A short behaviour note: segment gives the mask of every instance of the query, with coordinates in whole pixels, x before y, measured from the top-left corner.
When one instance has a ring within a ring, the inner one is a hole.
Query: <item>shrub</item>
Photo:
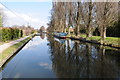
[[[16,39],[22,37],[23,33],[23,31],[17,28],[3,28],[0,30],[2,37],[1,36],[2,39],[1,40],[5,42],[6,41]]]
[[[0,28],[0,43],[2,40],[2,30]]]

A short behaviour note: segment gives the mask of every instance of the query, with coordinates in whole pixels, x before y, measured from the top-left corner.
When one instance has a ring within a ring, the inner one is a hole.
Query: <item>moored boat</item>
[[[64,32],[58,33],[60,32],[56,32],[55,31],[54,36],[61,39],[66,39],[67,37],[66,38],[67,33],[62,33]]]

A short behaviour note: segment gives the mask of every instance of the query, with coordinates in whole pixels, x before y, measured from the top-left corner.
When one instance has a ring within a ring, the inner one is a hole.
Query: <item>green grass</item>
[[[75,35],[71,33],[70,35],[67,35],[67,37],[77,37]],[[85,38],[86,38],[86,35],[85,34],[81,34],[78,36]]]
[[[104,43],[109,44],[116,45],[120,45],[120,38],[116,37],[106,37],[106,40],[105,38]],[[95,36],[91,37],[87,40],[95,40],[100,41],[101,39],[101,37],[99,36]]]
[[[111,44],[116,45],[120,45],[120,38],[112,37],[107,37],[105,40],[105,42]]]
[[[0,62],[1,62],[7,57],[12,54],[14,53],[12,52],[14,52],[27,41],[31,38],[29,36],[28,38],[16,44],[15,44],[12,46],[8,48],[4,51],[3,51],[1,55],[0,53],[1,58],[0,56]]]
[[[105,38],[104,43],[109,44],[116,45],[120,46],[120,38],[118,37],[106,37],[106,40]],[[93,36],[89,38],[86,39],[89,40],[95,40],[99,42],[100,42],[101,38],[100,36]],[[79,36],[83,38],[86,38],[86,34],[80,34]],[[71,37],[75,37],[75,35],[73,34],[71,34]],[[70,35],[69,34],[69,36],[70,36]]]
[[[86,35],[84,34],[80,34],[80,37],[85,38],[86,38]]]

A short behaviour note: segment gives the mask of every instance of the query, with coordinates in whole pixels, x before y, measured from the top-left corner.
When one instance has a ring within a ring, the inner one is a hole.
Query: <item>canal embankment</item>
[[[30,36],[25,36],[25,37],[15,40],[11,41],[7,43],[5,43],[2,45],[0,45],[0,54],[5,50],[11,46],[18,43],[23,40],[29,37]]]
[[[78,36],[77,37],[73,34],[65,36],[69,39],[74,40],[84,41],[82,42],[84,42],[96,44],[106,46],[118,49],[120,49],[120,38],[118,37],[106,37],[106,39],[105,40],[101,40],[101,37],[99,36],[93,36],[89,38],[88,37],[87,39],[85,34],[81,34]],[[54,34],[53,33],[49,34],[51,33],[46,33],[49,35],[53,35],[54,37]]]
[[[71,37],[71,35],[66,37],[69,38],[72,40],[77,40],[85,42],[97,44],[105,46],[107,46],[120,49],[120,38],[116,37],[108,37],[104,40],[101,40],[99,36],[95,36],[88,38],[85,37],[85,35],[80,35],[82,36],[78,37],[72,35]]]
[[[22,49],[34,36],[36,34],[32,34],[32,35],[25,37],[20,40],[17,40],[17,42],[13,42],[13,44],[9,46],[8,44],[9,47],[8,47],[1,52],[3,53],[0,53],[0,67],[2,67],[8,60]]]

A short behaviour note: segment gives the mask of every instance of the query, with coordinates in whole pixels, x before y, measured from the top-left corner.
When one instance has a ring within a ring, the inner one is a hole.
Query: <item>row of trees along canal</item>
[[[119,3],[117,2],[92,2],[92,0],[91,1],[91,2],[59,2],[53,2],[52,10],[51,11],[51,19],[48,25],[50,25],[49,26],[47,30],[50,32],[54,32],[58,31],[61,32],[65,32],[67,31],[70,36],[70,29],[72,26],[73,32],[76,36],[79,36],[83,31],[86,35],[86,37],[91,37],[95,32],[95,34],[98,33],[97,36],[101,35],[101,40],[104,40],[106,37],[106,31],[108,36],[115,36],[120,37],[119,34],[120,34],[119,30],[120,22],[120,16],[118,14],[120,8],[117,7],[119,7]]]

